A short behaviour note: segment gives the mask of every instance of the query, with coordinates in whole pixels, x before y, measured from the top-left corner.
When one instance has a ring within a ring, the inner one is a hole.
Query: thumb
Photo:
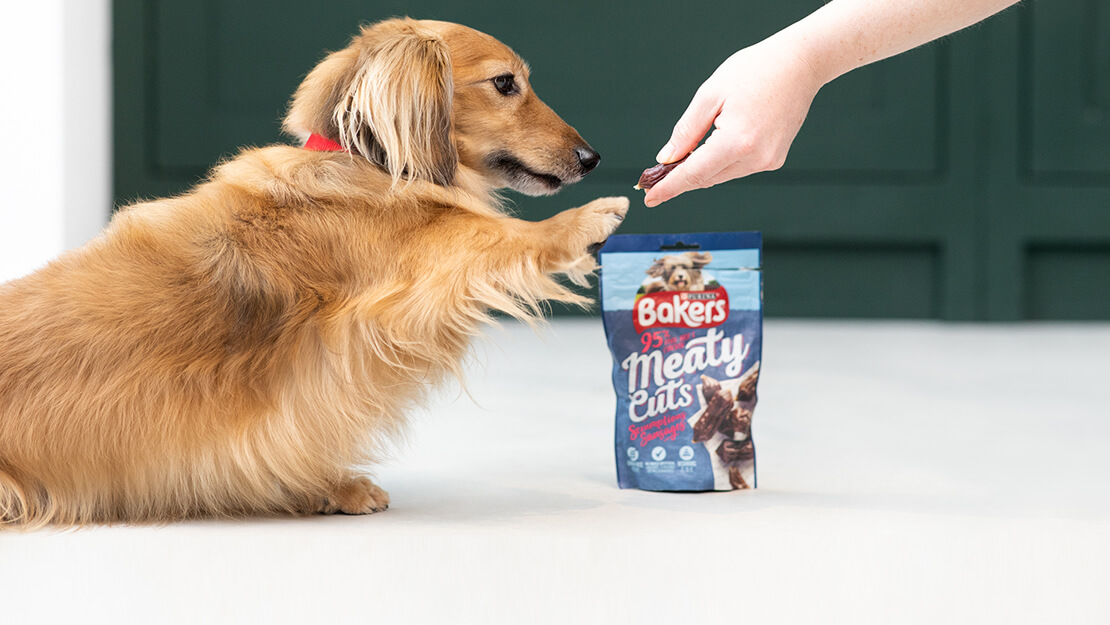
[[[713,126],[715,120],[720,111],[720,106],[714,100],[703,95],[703,90],[699,89],[683,114],[674,126],[670,140],[663,147],[656,157],[658,163],[669,163],[681,159],[694,150],[700,141]]]
[[[719,142],[714,142],[712,135],[707,142],[691,152],[687,158],[660,181],[648,190],[644,198],[646,206],[653,207],[690,190],[713,186],[716,182],[716,174],[722,169],[724,160],[719,152]]]

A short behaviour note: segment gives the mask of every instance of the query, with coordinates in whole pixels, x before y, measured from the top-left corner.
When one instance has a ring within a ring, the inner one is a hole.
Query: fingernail
[[[673,156],[674,148],[669,141],[659,152],[656,157],[657,163],[668,163]]]

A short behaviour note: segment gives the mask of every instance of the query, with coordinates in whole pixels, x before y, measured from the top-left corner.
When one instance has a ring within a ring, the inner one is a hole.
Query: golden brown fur
[[[596,153],[529,90],[526,65],[507,47],[486,35],[453,24],[396,19],[363,29],[348,48],[328,56],[305,80],[292,102],[285,129],[301,138],[316,132],[348,146],[352,152],[313,152],[286,145],[247,150],[214,170],[209,180],[183,196],[124,207],[98,238],[27,277],[0,286],[0,522],[20,527],[108,522],[159,522],[197,516],[329,512],[366,513],[388,506],[387,494],[353,469],[377,459],[383,444],[403,431],[407,412],[437,383],[458,372],[470,339],[495,310],[533,321],[544,299],[583,304],[584,299],[550,277],[561,272],[580,282],[595,266],[586,250],[616,229],[629,205],[625,198],[604,198],[535,224],[511,218],[500,212],[494,189],[509,186],[527,193],[545,193],[577,180],[596,164]],[[502,94],[503,77],[513,74],[516,93]]]

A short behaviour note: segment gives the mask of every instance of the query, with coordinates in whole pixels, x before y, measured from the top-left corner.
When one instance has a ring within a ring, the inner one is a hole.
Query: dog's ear
[[[712,254],[708,252],[688,252],[693,264],[694,269],[700,269],[711,263],[712,259]]]
[[[334,112],[340,144],[387,168],[395,184],[405,177],[425,179],[442,185],[451,184],[458,164],[458,154],[451,138],[451,116],[453,93],[450,55],[444,41],[414,20],[400,19],[380,23],[364,30],[357,43],[361,49],[356,73]]]
[[[396,19],[365,27],[349,48],[330,55],[313,70],[298,89],[285,122],[286,131],[303,136],[316,131],[386,169],[396,185],[404,178],[427,180],[442,185],[452,184],[458,165],[458,154],[451,137],[451,117],[453,93],[450,56],[445,41],[415,20]]]
[[[664,259],[655,259],[654,263],[645,273],[650,276],[655,277],[662,277],[665,272],[664,263]]]
[[[335,119],[335,111],[356,73],[359,50],[353,46],[330,54],[313,69],[299,86],[290,104],[289,109],[283,123],[283,131],[304,141],[314,132],[337,142],[339,135]]]

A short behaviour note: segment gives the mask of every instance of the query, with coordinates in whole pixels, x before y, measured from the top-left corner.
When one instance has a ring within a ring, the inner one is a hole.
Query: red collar
[[[321,151],[340,152],[347,151],[342,145],[328,138],[318,134],[312,133],[303,147],[306,149],[314,151]]]

